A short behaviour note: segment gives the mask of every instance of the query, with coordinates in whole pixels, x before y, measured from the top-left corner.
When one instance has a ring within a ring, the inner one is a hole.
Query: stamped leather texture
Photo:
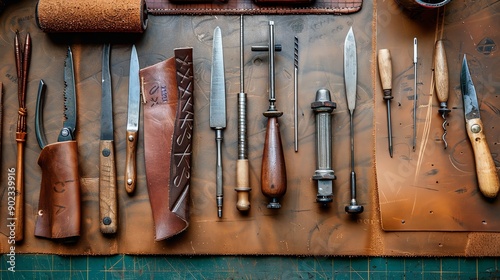
[[[38,160],[38,164],[42,170],[42,176],[38,209],[35,225],[35,236],[54,239],[70,239],[80,237],[81,211],[81,191],[78,164],[77,141],[67,141],[50,144],[44,147]]]

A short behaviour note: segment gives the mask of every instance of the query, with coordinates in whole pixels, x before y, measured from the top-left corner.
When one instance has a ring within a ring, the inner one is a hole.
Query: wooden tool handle
[[[380,49],[378,53],[378,67],[383,90],[391,90],[392,88],[392,61],[390,51],[387,49]]]
[[[447,102],[449,94],[449,87],[448,68],[446,54],[442,40],[437,41],[435,46],[434,61],[435,88],[437,96],[439,102]]]
[[[249,192],[252,190],[249,186],[249,163],[247,159],[239,159],[236,163],[236,186],[235,191],[237,191],[237,202],[236,206],[239,211],[247,211],[250,209]]]
[[[265,142],[262,161],[261,180],[262,193],[267,197],[272,198],[278,198],[283,196],[286,192],[287,187],[286,170],[283,150],[281,140],[279,126],[277,117],[269,117],[267,123]]]
[[[134,193],[136,185],[137,176],[136,165],[136,153],[138,137],[138,133],[136,130],[135,132],[127,131],[126,134],[126,150],[125,173],[125,180],[124,180],[126,192],[130,194]]]
[[[24,238],[24,172],[23,168],[24,148],[24,141],[17,141],[17,154],[15,184],[16,191],[15,198],[15,211],[14,216],[15,220],[15,241],[18,242],[22,241]]]
[[[491,155],[490,150],[483,132],[483,122],[479,118],[466,120],[466,128],[474,153],[477,177],[479,188],[485,197],[492,198],[496,197],[500,188],[500,184],[495,165]]]
[[[118,223],[117,202],[116,173],[114,149],[112,140],[100,140],[100,163],[99,167],[100,171],[99,182],[100,228],[101,232],[107,234],[111,234],[116,232]]]

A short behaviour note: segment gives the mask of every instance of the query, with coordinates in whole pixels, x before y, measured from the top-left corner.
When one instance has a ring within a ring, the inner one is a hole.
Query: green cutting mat
[[[335,258],[261,257],[213,257],[133,256],[123,255],[95,257],[69,257],[49,255],[16,255],[16,273],[8,271],[8,257],[4,254],[1,258],[1,279],[500,279],[500,258]]]

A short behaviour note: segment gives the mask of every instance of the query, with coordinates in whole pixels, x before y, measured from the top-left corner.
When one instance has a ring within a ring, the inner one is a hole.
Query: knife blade
[[[136,150],[137,146],[140,112],[140,91],[139,68],[139,64],[138,57],[135,45],[133,45],[132,48],[130,60],[129,81],[128,111],[126,133],[126,150],[125,173],[125,188],[128,194],[131,194],[135,191],[137,175],[136,168]]]
[[[117,206],[116,183],[116,174],[113,129],[112,91],[110,68],[110,50],[111,48],[109,44],[105,44],[103,49],[102,66],[102,82],[101,117],[100,157],[99,171],[100,169],[99,191],[100,215],[100,229],[102,233],[109,234],[115,233],[117,229]]]
[[[72,49],[68,46],[67,54],[64,65],[64,81],[65,85],[64,92],[64,117],[63,128],[60,132],[58,138],[58,142],[74,140],[74,133],[76,129],[77,116],[76,95],[75,82],[73,60]]]
[[[356,104],[357,65],[356,48],[355,38],[353,31],[351,27],[345,39],[344,50],[344,74],[345,86],[348,108],[351,114],[352,114],[355,108]]]
[[[221,149],[223,138],[223,130],[226,126],[226,100],[225,83],[224,70],[223,51],[221,31],[219,27],[217,26],[214,31],[213,44],[213,50],[211,76],[210,110],[210,115],[209,119],[210,127],[215,130],[216,134],[217,156],[216,167],[216,197],[218,212],[218,217],[222,218],[223,190],[222,156]]]
[[[500,184],[495,165],[487,142],[483,131],[484,127],[480,117],[480,113],[479,108],[476,91],[472,80],[465,55],[464,54],[460,79],[461,89],[464,106],[464,113],[466,124],[466,130],[473,149],[478,183],[480,191],[485,197],[492,198],[496,197],[500,188]]]

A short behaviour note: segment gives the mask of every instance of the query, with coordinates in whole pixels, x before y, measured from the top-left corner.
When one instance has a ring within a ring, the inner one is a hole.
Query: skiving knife
[[[224,71],[223,52],[221,31],[219,27],[216,27],[214,31],[213,44],[213,51],[211,75],[210,111],[210,118],[209,116],[210,128],[215,129],[216,135],[217,154],[216,177],[216,197],[218,212],[218,217],[222,218],[223,190],[222,156],[221,148],[223,139],[223,130],[226,126],[226,101],[225,82]]]
[[[100,225],[100,229],[102,233],[109,234],[115,233],[117,229],[118,218],[117,211],[116,176],[115,157],[114,150],[112,97],[112,91],[110,69],[110,50],[111,48],[109,44],[105,44],[103,49],[102,66],[102,85],[101,120],[100,155],[99,174],[100,172],[99,181]]]
[[[473,149],[478,183],[480,190],[485,197],[494,198],[497,196],[500,186],[499,178],[498,178],[495,165],[487,142],[483,130],[484,126],[480,118],[480,112],[476,92],[469,70],[466,58],[464,54],[460,78],[461,90],[463,98],[464,108],[464,113],[466,124],[466,130]]]
[[[126,135],[126,150],[125,173],[125,188],[128,194],[132,194],[135,190],[137,177],[136,166],[136,152],[138,137],[138,132],[140,113],[140,91],[139,68],[139,64],[138,57],[135,45],[133,45],[132,48],[130,60],[129,85],[128,108]]]

